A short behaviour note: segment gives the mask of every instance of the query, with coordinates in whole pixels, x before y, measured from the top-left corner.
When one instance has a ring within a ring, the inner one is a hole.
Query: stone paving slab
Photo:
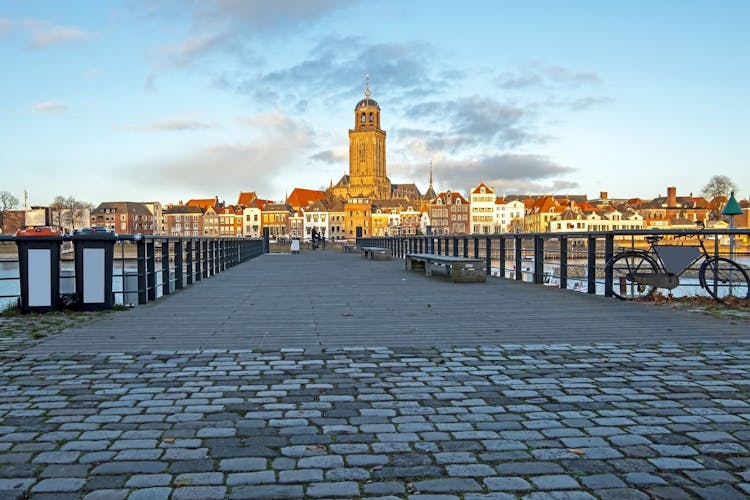
[[[64,355],[19,354],[0,361],[0,498],[172,499],[315,498],[511,499],[746,498],[750,493],[750,343],[733,342],[681,344],[506,345],[457,348],[367,348],[315,350],[200,350]]]

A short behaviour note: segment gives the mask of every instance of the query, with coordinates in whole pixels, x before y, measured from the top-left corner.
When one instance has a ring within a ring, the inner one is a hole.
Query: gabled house
[[[469,234],[470,222],[469,202],[457,192],[449,191],[440,192],[430,203],[429,214],[433,234],[438,235],[456,234],[457,235]]]
[[[551,220],[556,218],[566,210],[553,196],[545,195],[536,199],[527,210],[524,220],[524,232],[535,232],[539,233],[549,231],[549,224]]]
[[[502,198],[496,198],[494,209],[495,228],[498,233],[519,232],[523,231],[526,206],[522,201],[518,200],[508,201]]]
[[[220,231],[220,236],[225,237],[237,237],[242,236],[243,228],[243,210],[239,207],[232,205],[227,205],[218,212]]]
[[[176,205],[162,209],[162,213],[164,221],[164,231],[167,236],[175,236],[196,237],[203,236],[203,212],[199,206]]]
[[[207,237],[217,237],[221,234],[220,229],[220,220],[219,215],[213,206],[209,206],[203,209],[203,235]]]
[[[102,226],[121,234],[154,234],[154,227],[155,223],[154,216],[145,204],[137,202],[104,202],[91,211],[90,218],[92,226]]]
[[[283,203],[267,203],[264,207],[261,213],[261,228],[268,228],[270,237],[274,239],[284,238],[288,238],[290,234],[290,219],[296,212],[290,205]]]
[[[267,203],[257,197],[242,209],[243,215],[243,236],[247,237],[256,238],[262,237],[262,211]]]
[[[470,205],[470,226],[472,234],[491,234],[496,233],[495,214],[495,205],[496,197],[494,189],[487,186],[483,183],[479,183],[470,193],[469,199]]]
[[[311,240],[313,231],[324,237],[329,238],[331,233],[329,209],[323,200],[317,200],[304,207],[301,211],[303,219],[302,233],[302,237],[304,241]]]

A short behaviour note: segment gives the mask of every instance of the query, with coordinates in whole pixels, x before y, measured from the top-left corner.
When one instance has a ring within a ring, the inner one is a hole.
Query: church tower
[[[349,156],[349,197],[362,197],[374,199],[391,199],[391,184],[386,175],[386,132],[380,128],[380,108],[377,102],[370,98],[369,78],[365,86],[364,98],[357,103],[354,112],[355,123],[354,128],[349,130],[350,151]]]

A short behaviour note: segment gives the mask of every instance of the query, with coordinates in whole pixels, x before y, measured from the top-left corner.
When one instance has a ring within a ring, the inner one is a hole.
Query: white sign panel
[[[105,303],[104,295],[105,281],[104,271],[105,271],[105,249],[97,249],[83,248],[83,301],[85,304],[94,303]]]
[[[51,250],[47,249],[28,249],[28,306],[33,307],[51,307],[51,289],[52,285],[51,280]]]

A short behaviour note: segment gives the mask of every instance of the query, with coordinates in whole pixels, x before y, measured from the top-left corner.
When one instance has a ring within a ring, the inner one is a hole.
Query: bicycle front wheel
[[[607,264],[607,268],[611,270],[611,284],[612,294],[619,299],[626,300],[641,299],[650,297],[655,292],[655,287],[651,285],[638,283],[632,276],[636,273],[656,274],[658,267],[656,263],[647,253],[635,251],[625,251],[614,256]]]
[[[699,277],[701,286],[716,300],[720,302],[730,298],[746,299],[750,299],[750,279],[746,271],[737,263],[729,259],[721,257],[712,257],[706,259],[699,270]]]

